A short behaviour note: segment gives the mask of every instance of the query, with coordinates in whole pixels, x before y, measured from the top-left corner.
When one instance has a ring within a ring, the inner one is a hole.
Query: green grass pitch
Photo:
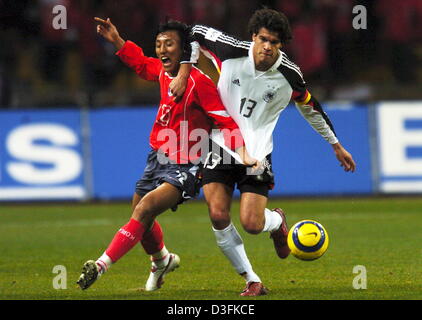
[[[177,212],[167,212],[159,217],[165,233],[165,242],[170,251],[178,253],[181,258],[181,267],[168,275],[162,289],[154,292],[146,292],[141,289],[147,279],[150,263],[147,256],[138,245],[117,263],[87,291],[81,291],[76,284],[82,265],[86,260],[98,258],[107,246],[117,230],[128,221],[130,214],[129,203],[76,204],[72,203],[48,204],[0,205],[0,300],[29,299],[90,299],[193,300],[297,300],[320,299],[324,300],[375,299],[422,299],[422,199],[414,197],[394,198],[290,199],[284,198],[271,200],[268,207],[280,207],[284,209],[290,226],[301,219],[315,219],[324,225],[330,237],[330,245],[325,255],[318,260],[310,262],[301,261],[291,256],[284,260],[277,258],[268,234],[248,235],[241,229],[238,218],[238,202],[234,202],[232,210],[233,220],[242,236],[252,265],[270,291],[269,295],[255,298],[240,297],[239,293],[244,288],[244,281],[233,269],[216,246],[208,217],[206,205],[203,201],[192,201],[179,207]],[[361,269],[354,274],[354,266],[363,266],[366,271],[366,289],[354,289],[353,282],[363,284]],[[65,275],[58,284],[66,284],[66,289],[55,289],[52,283]],[[53,273],[53,268],[57,265],[65,266],[66,273]]]

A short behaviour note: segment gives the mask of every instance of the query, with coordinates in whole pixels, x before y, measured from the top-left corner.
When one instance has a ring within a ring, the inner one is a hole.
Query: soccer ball
[[[328,247],[329,241],[328,235],[324,227],[319,222],[312,220],[301,220],[290,228],[288,235],[288,244],[292,255],[301,260],[314,260],[320,258],[324,254]]]

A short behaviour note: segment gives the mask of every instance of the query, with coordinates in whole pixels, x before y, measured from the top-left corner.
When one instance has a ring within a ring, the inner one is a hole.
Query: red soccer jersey
[[[205,132],[209,133],[214,125],[219,129],[228,129],[223,131],[226,145],[233,150],[244,145],[243,139],[237,125],[227,112],[220,98],[216,87],[210,78],[193,66],[183,98],[178,103],[174,102],[169,89],[169,85],[173,78],[163,70],[162,64],[159,59],[145,56],[142,49],[131,41],[126,41],[125,45],[116,53],[124,63],[134,70],[140,77],[147,80],[160,82],[160,91],[161,97],[160,104],[150,136],[150,145],[155,150],[161,150],[173,161],[177,163],[187,163],[196,161],[201,155],[198,143],[203,137],[197,135]]]

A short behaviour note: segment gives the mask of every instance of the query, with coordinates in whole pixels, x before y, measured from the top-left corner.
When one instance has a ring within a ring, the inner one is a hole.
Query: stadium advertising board
[[[353,173],[346,173],[340,166],[331,147],[318,133],[314,132],[312,128],[293,106],[289,106],[281,115],[274,133],[273,167],[276,179],[272,195],[331,195],[354,194],[370,194],[374,189],[374,183],[372,176],[370,135],[368,106],[348,103],[324,103],[324,110],[332,122],[337,136],[342,144],[352,155],[357,164],[357,170]]]
[[[422,102],[386,102],[381,103],[377,106],[379,159],[379,177],[380,181],[379,186],[380,191],[386,193],[418,193],[422,192]]]
[[[37,200],[83,199],[87,196],[84,182],[84,173],[80,119],[80,113],[76,111],[5,111],[0,113],[0,201]]]
[[[368,122],[368,109],[364,106],[357,106],[350,104],[328,104],[326,110],[334,124],[337,134],[342,142],[352,153],[358,164],[358,170],[354,173],[345,173],[338,163],[331,147],[314,131],[293,106],[289,106],[283,113],[274,133],[274,150],[272,159],[273,169],[275,173],[275,187],[270,195],[320,195],[367,194],[374,191],[371,170]],[[142,175],[146,162],[146,157],[149,150],[149,134],[156,115],[156,108],[133,108],[97,109],[90,113],[91,148],[93,177],[93,197],[100,199],[115,199],[132,197],[136,180]]]
[[[25,111],[1,111],[0,119],[0,200],[6,201],[29,200],[94,199],[108,200],[132,198],[135,184],[143,173],[149,148],[149,134],[156,115],[156,108],[143,106],[126,108],[94,109],[86,112],[75,110]],[[325,103],[325,110],[332,121],[340,141],[352,154],[357,163],[357,172],[348,174],[341,168],[330,145],[321,138],[301,116],[294,106],[290,106],[284,111],[274,132],[273,170],[275,174],[275,187],[270,195],[324,195],[369,194],[378,189],[372,165],[371,136],[368,116],[370,107],[351,104]],[[402,110],[402,125],[397,124],[399,116],[391,116],[390,106],[384,110],[380,105],[378,110],[379,125],[381,181],[398,183],[397,177],[402,178],[399,182],[416,186],[421,175],[422,163],[417,143],[412,141],[422,141],[416,109]],[[389,138],[389,130],[394,130],[395,142],[392,146],[384,142]],[[390,153],[397,153],[398,149],[402,150],[402,158],[392,157]],[[388,190],[385,183],[382,190]],[[422,190],[408,188],[404,190]]]
[[[92,165],[92,196],[98,199],[121,199],[130,198],[133,194],[136,182],[141,176],[145,167],[148,153],[150,149],[149,142],[149,135],[156,116],[157,109],[150,107],[145,106],[137,108],[99,109],[90,112],[90,145]]]

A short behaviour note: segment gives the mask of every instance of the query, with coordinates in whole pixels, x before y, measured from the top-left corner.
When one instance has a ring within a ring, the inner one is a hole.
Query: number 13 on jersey
[[[245,117],[248,118],[250,117],[253,111],[253,110],[257,104],[257,102],[251,99],[243,98],[241,100],[240,110],[240,114]],[[245,113],[241,114],[244,109]]]

